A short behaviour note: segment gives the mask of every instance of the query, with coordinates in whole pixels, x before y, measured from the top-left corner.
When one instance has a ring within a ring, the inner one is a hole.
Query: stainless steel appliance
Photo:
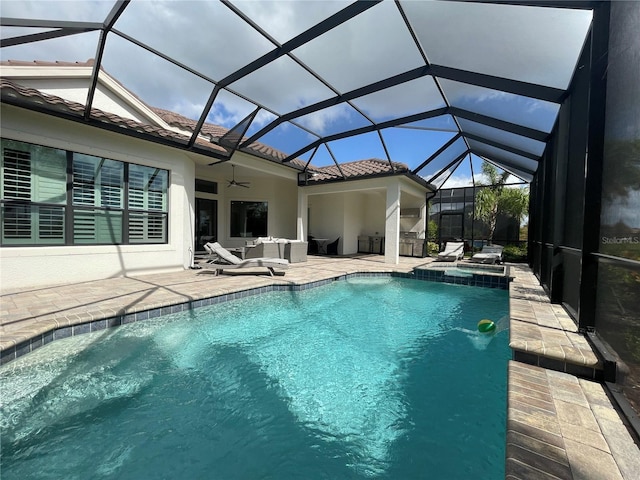
[[[358,236],[358,253],[365,253],[384,254],[384,236]]]
[[[401,256],[424,257],[425,255],[425,243],[424,239],[419,239],[417,232],[403,231],[405,232],[400,232],[399,245],[399,253]]]

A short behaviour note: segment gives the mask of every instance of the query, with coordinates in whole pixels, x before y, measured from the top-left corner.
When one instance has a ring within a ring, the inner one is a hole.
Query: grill
[[[399,254],[403,256],[424,257],[424,240],[416,238],[418,237],[417,232],[403,231],[405,232],[400,232],[399,243]]]

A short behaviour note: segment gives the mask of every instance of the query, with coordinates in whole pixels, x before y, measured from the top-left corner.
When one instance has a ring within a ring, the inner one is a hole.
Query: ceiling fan
[[[232,180],[228,180],[228,187],[232,187],[237,186],[247,188],[249,188],[250,182],[239,182],[235,180],[235,165],[232,164]]]

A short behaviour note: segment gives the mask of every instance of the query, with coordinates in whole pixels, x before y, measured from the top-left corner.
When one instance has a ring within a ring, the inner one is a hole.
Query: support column
[[[302,188],[298,188],[297,216],[296,227],[296,235],[298,240],[306,241],[307,237],[308,227],[308,195],[304,192]]]
[[[591,73],[589,95],[589,116],[588,121],[586,169],[584,192],[584,213],[582,243],[582,255],[578,311],[578,325],[581,330],[595,329],[597,303],[596,299],[598,291],[598,261],[594,254],[598,253],[600,246],[600,221],[602,198],[602,186],[607,80],[608,55],[609,43],[610,3],[606,2],[594,10],[591,51]],[[616,381],[609,378],[607,381]]]
[[[427,254],[428,250],[428,225],[429,217],[428,204],[425,199],[425,203],[421,207],[421,214],[420,225],[421,235],[418,236],[424,240],[423,249],[420,256]]]
[[[399,240],[400,218],[400,199],[401,193],[399,183],[395,183],[387,187],[385,226],[385,263],[395,264],[399,264]]]

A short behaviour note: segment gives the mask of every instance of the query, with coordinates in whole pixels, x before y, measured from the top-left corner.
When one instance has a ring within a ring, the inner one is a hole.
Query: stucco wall
[[[345,222],[345,195],[342,193],[336,193],[329,195],[314,195],[310,197],[309,202],[310,217],[309,230],[309,234],[318,238],[326,238],[333,242],[337,237],[345,235],[343,231]],[[344,240],[342,239],[339,245],[338,253],[343,253]]]
[[[339,243],[339,252],[345,254],[357,253],[357,238],[366,222],[365,215],[363,214],[366,203],[364,195],[357,193],[344,193],[345,200],[343,234]]]
[[[365,221],[359,235],[379,235],[384,236],[385,228],[385,191],[376,191],[365,196],[365,208],[364,212],[365,216]]]
[[[309,232],[312,236],[334,240],[340,236],[338,254],[352,254],[358,252],[358,236],[363,235],[384,235],[385,227],[385,198],[381,192],[375,191],[365,191],[363,192],[348,192],[332,193],[324,195],[312,195],[309,200],[310,218]]]
[[[254,179],[249,175],[243,175],[243,180],[251,181],[250,189],[238,188],[226,188],[226,178],[221,178],[218,199],[218,233],[223,245],[232,247],[244,245],[246,239],[230,237],[230,229],[229,218],[231,201],[268,201],[268,214],[267,235],[274,237],[296,239],[297,197],[297,183],[275,177],[268,180],[260,179]]]
[[[22,288],[58,283],[72,283],[105,278],[184,269],[190,265],[194,215],[192,207],[195,169],[193,161],[177,150],[98,130],[82,125],[8,106],[3,105],[2,137],[144,165],[148,165],[170,170],[168,245],[103,245],[40,247],[0,247],[1,272],[0,279],[3,289]]]

